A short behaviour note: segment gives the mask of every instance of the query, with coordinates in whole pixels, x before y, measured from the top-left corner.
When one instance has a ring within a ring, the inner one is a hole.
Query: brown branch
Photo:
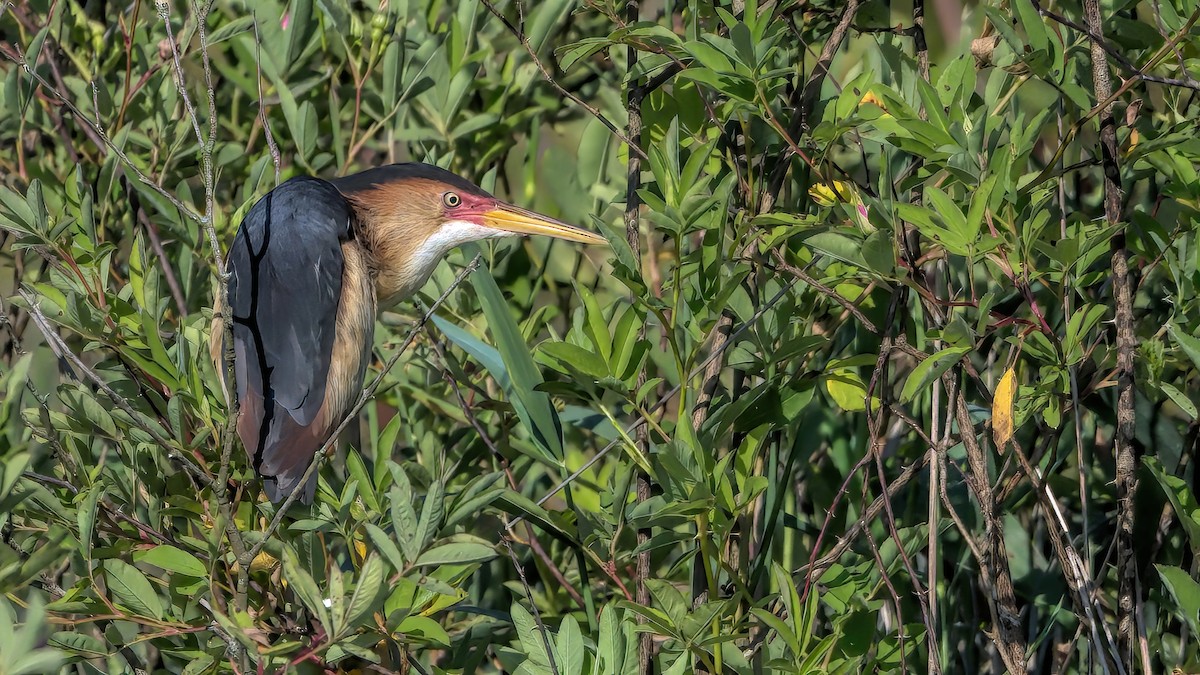
[[[975,433],[974,424],[967,409],[965,399],[960,389],[953,404],[954,411],[968,459],[967,483],[976,497],[985,527],[984,557],[980,561],[982,587],[987,591],[988,603],[995,629],[991,637],[1007,669],[1013,673],[1026,673],[1025,662],[1026,641],[1021,631],[1020,615],[1016,603],[1015,592],[1009,567],[1002,523],[996,511],[996,504],[989,474],[987,459]],[[956,384],[957,375],[961,368],[956,367],[942,377],[947,390]]]
[[[1117,548],[1116,568],[1119,581],[1117,610],[1119,662],[1126,672],[1132,672],[1134,665],[1134,649],[1137,641],[1136,620],[1136,559],[1133,537],[1134,499],[1137,488],[1137,452],[1135,447],[1134,358],[1137,347],[1133,321],[1133,304],[1125,230],[1121,223],[1123,198],[1113,105],[1110,101],[1100,113],[1100,138],[1104,185],[1105,218],[1109,226],[1118,228],[1110,240],[1112,281],[1115,308],[1118,384],[1118,397],[1116,409],[1116,431],[1114,440],[1116,460],[1115,479],[1118,499],[1116,544]],[[1099,0],[1083,0],[1085,19],[1090,30],[1093,85],[1097,99],[1104,101],[1112,97],[1112,86],[1103,38],[1103,25]]]
[[[647,157],[641,148],[642,116],[641,107],[643,95],[635,86],[626,90],[627,132],[626,141],[630,149],[626,171],[626,198],[624,221],[627,241],[638,264],[642,266],[639,210],[642,202],[638,193],[641,187],[641,161]],[[650,598],[646,582],[650,574],[650,553],[647,545],[653,532],[650,527],[642,527],[637,530],[636,537],[640,550],[636,557],[635,580],[635,598],[638,605],[649,606]],[[652,671],[652,636],[650,632],[641,632],[638,641],[638,675],[649,675]],[[640,505],[651,498],[651,479],[640,467],[636,472],[636,502]],[[641,456],[647,456],[649,444],[647,427],[643,424],[638,426],[636,433],[637,450]],[[640,6],[639,0],[626,0],[626,21],[631,24],[638,22]],[[627,45],[627,67],[630,72],[635,68],[639,54],[635,45]],[[637,377],[638,390],[644,386],[648,378],[644,368]],[[645,624],[646,620],[639,612],[636,620],[639,625]],[[639,331],[639,340],[645,337],[645,325]]]

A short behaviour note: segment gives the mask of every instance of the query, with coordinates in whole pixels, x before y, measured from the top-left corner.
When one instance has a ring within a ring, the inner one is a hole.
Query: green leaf
[[[599,636],[597,640],[596,659],[593,675],[604,675],[608,673],[624,673],[627,649],[623,627],[623,614],[612,604],[607,604],[601,609],[599,621]]]
[[[102,483],[98,483],[87,489],[78,511],[78,523],[82,550],[85,560],[91,561],[93,542],[93,536],[99,500],[104,496],[105,491]]]
[[[1047,35],[1045,24],[1030,0],[1013,0],[1013,5],[1028,38],[1030,48],[1034,51],[1047,50],[1049,46],[1049,39]]]
[[[176,572],[194,577],[206,577],[208,573],[203,563],[192,554],[171,545],[158,545],[151,549],[135,552],[134,557],[135,561],[156,566],[172,572]]]
[[[397,632],[410,638],[417,637],[426,642],[431,642],[445,646],[450,646],[451,642],[450,638],[443,627],[435,621],[427,617],[415,614],[409,616],[402,621],[397,628]]]
[[[341,624],[347,629],[353,630],[357,627],[360,620],[374,610],[383,600],[389,587],[384,583],[385,567],[378,555],[370,554],[367,558],[358,576],[354,592],[346,609],[345,619]]]
[[[506,392],[523,422],[529,429],[536,445],[558,464],[563,454],[561,423],[549,396],[536,388],[544,382],[517,324],[510,314],[509,306],[488,270],[481,267],[471,274],[471,281],[479,297],[489,328],[508,373],[510,387]]]
[[[558,658],[560,662],[556,664],[562,673],[582,673],[585,655],[583,636],[578,623],[574,616],[568,614],[563,620],[560,626],[555,645]]]
[[[103,562],[109,591],[116,601],[141,616],[160,619],[165,615],[161,599],[150,582],[141,571],[119,559],[110,559]]]
[[[595,380],[601,380],[609,375],[609,369],[603,358],[595,353],[577,345],[565,342],[553,342],[549,341],[539,345],[539,350],[566,368],[568,373],[576,371]]]
[[[1181,330],[1174,322],[1170,322],[1167,326],[1168,332],[1171,337],[1191,360],[1198,370],[1200,368],[1200,339],[1196,338]]]
[[[382,529],[375,525],[367,522],[364,526],[369,537],[375,545],[379,552],[383,554],[397,571],[404,570],[406,566],[404,557],[388,535]]]
[[[1188,396],[1172,385],[1162,381],[1159,386],[1168,397],[1186,414],[1193,420],[1197,419],[1198,415],[1197,409],[1195,405]]]
[[[459,542],[437,546],[421,554],[414,565],[418,566],[451,565],[485,562],[496,557],[496,553],[493,547],[479,543]]]
[[[1178,567],[1159,564],[1154,564],[1164,584],[1176,602],[1176,606],[1180,614],[1186,621],[1193,632],[1200,630],[1200,585],[1185,571]]]
[[[532,614],[519,603],[514,602],[510,611],[510,615],[523,652],[535,666],[549,668],[550,662],[550,657],[546,649],[546,643],[543,639],[542,631]]]
[[[847,412],[864,411],[866,406],[866,386],[860,376],[851,369],[847,368],[841,368],[828,371],[823,379],[827,391],[838,407]],[[873,408],[877,401],[873,396]]]
[[[295,591],[303,604],[319,619],[323,626],[328,628],[332,626],[328,609],[324,604],[324,599],[316,582],[313,578],[303,567],[297,555],[290,546],[284,546],[283,553],[283,577]]]
[[[965,355],[971,347],[951,347],[937,352],[917,365],[907,379],[900,395],[900,401],[907,404],[928,385],[939,378]]]
[[[1193,555],[1200,554],[1200,505],[1197,501],[1187,481],[1167,473],[1160,460],[1156,457],[1147,456],[1142,459],[1144,464],[1148,468],[1171,503],[1181,524],[1187,534]]]
[[[110,652],[108,645],[103,641],[85,633],[70,631],[60,631],[51,635],[48,640],[48,645],[56,648],[61,649],[89,658],[102,658]]]
[[[440,527],[444,511],[444,488],[441,480],[434,480],[425,498],[419,523],[414,538],[418,552],[424,550],[433,539]]]
[[[389,496],[392,524],[399,545],[404,554],[404,560],[411,561],[415,559],[420,550],[418,539],[418,519],[411,502],[412,495],[411,486],[406,474],[400,466],[392,463],[393,473],[396,483],[389,492]]]

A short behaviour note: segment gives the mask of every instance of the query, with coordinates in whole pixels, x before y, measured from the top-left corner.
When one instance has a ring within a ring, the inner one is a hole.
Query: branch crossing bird
[[[215,304],[215,317],[228,310],[232,323],[236,401],[240,408],[236,430],[271,501],[284,501],[299,484],[311,460],[358,400],[371,352],[376,314],[411,296],[425,283],[441,259],[452,249],[468,242],[515,235],[544,235],[587,244],[607,243],[600,235],[499,200],[469,181],[443,169],[423,163],[399,163],[329,180],[301,176],[285,181],[254,204],[243,219],[227,257],[228,293]],[[210,342],[211,355],[226,388],[221,321],[215,319]],[[311,504],[317,482],[314,473],[299,497]]]

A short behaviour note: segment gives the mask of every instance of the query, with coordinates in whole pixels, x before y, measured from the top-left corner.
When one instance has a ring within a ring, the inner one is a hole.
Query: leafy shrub
[[[1195,2],[933,4],[767,2],[609,3],[386,2],[112,3],[32,1],[0,8],[0,277],[0,458],[0,672],[498,672],[539,673],[1195,670],[1200,666],[1195,475],[1197,335],[1198,51]],[[408,158],[444,165],[519,203],[604,232],[612,249],[578,251],[550,241],[505,241],[454,252],[415,301],[382,316],[366,404],[321,472],[315,505],[282,510],[265,500],[236,440],[207,350],[219,261],[245,211],[270,188],[296,174],[333,175]]]

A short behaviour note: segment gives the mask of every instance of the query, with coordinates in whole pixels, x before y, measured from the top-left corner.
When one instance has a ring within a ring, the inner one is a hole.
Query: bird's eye
[[[443,195],[443,202],[446,207],[451,208],[457,208],[462,202],[461,198],[455,192],[448,192]]]

